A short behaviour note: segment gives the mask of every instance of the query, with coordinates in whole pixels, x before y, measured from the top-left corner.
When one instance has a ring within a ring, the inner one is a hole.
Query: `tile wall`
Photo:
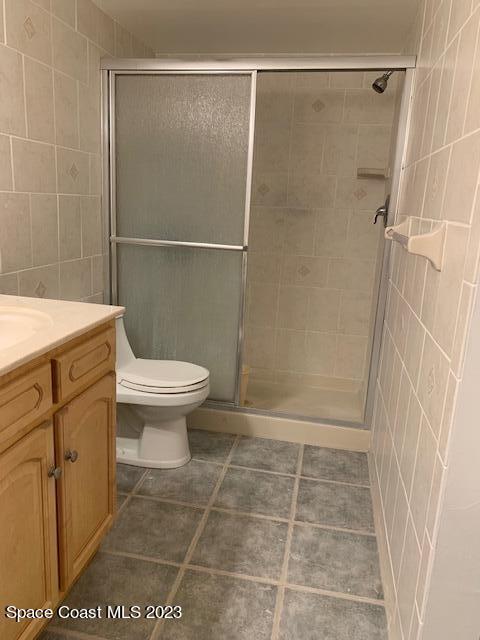
[[[451,429],[457,394],[462,379],[465,347],[478,280],[478,263],[480,239],[480,198],[479,194],[480,140],[480,64],[479,28],[480,8],[478,0],[425,0],[421,4],[407,52],[419,55],[411,109],[411,118],[398,217],[409,215],[414,217],[414,228],[420,232],[427,231],[441,220],[448,221],[444,270],[438,273],[424,259],[406,254],[397,244],[393,250],[373,430],[373,467],[381,503],[382,522],[386,543],[386,596],[390,607],[391,640],[431,640],[423,625],[437,540],[437,532],[443,485],[448,472]]]
[[[152,52],[103,12],[90,0],[0,0],[0,293],[79,300],[103,301],[103,239],[100,200],[101,187],[100,136],[100,58],[106,56],[154,56]]]
[[[373,212],[385,199],[385,180],[357,179],[357,168],[386,170],[388,161],[395,97],[395,78],[386,94],[373,93],[370,83],[379,73],[347,72],[258,73],[254,165],[249,250],[246,363],[252,367],[251,377],[264,381],[353,390],[359,390],[367,368],[367,347],[372,324],[371,312],[380,225],[372,226]]]

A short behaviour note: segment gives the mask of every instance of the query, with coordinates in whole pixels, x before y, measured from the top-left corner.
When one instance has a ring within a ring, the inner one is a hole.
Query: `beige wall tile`
[[[306,332],[306,339],[305,343],[306,349],[306,371],[310,373],[328,376],[334,375],[337,355],[336,352],[337,339],[336,335],[332,334],[313,332]]]
[[[423,211],[423,216],[426,218],[440,219],[442,214],[442,208],[445,191],[447,171],[449,165],[451,148],[447,147],[431,156],[426,184],[425,197]]]
[[[415,469],[412,487],[411,503],[411,507],[413,522],[419,538],[422,539],[427,517],[427,511],[433,475],[436,456],[437,444],[436,440],[425,418],[422,419],[417,455],[417,463]]]
[[[18,191],[29,192],[52,193],[56,191],[55,174],[55,154],[53,145],[17,139],[12,139],[13,151],[13,165],[15,184],[15,189]]]
[[[83,88],[79,93],[77,80],[56,71],[54,77],[55,103],[55,137],[57,145],[73,148],[78,148],[79,144],[78,96],[84,92]]]
[[[315,123],[295,123],[291,129],[287,127],[280,127],[278,123],[274,123],[270,125],[270,130],[276,129],[282,132],[282,136],[287,137],[286,151],[285,158],[282,154],[283,168],[295,172],[301,173],[322,172],[322,162],[325,151],[325,142],[328,129],[326,125]],[[263,124],[258,128],[259,134],[265,127],[268,134],[268,126]]]
[[[105,283],[105,274],[107,273],[108,263],[108,256],[102,255],[92,257],[92,290],[94,295],[99,294],[103,296],[103,292]]]
[[[381,226],[372,224],[373,221],[372,212],[354,212],[350,217],[347,237],[346,254],[352,258],[371,260],[375,259],[379,242],[382,238],[382,230]]]
[[[89,175],[90,195],[101,195],[102,189],[102,174],[101,157],[95,154],[91,154],[89,158]]]
[[[306,371],[306,356],[305,335],[305,331],[297,331],[285,329],[276,329],[276,341],[275,360],[274,365],[276,369],[283,370],[295,371],[299,372]]]
[[[317,217],[315,233],[315,244],[314,251],[317,256],[344,257],[346,248],[348,225],[350,218],[350,210],[334,209],[327,209],[317,211]]]
[[[26,57],[24,62],[25,74],[25,88],[28,137],[37,140],[53,143],[54,139],[53,94],[53,81],[51,68]]]
[[[391,127],[379,125],[360,125],[358,129],[358,145],[356,166],[360,168],[367,168],[382,169],[386,170],[388,166],[391,137]]]
[[[2,45],[0,48],[0,94],[3,96],[10,96],[8,100],[4,99],[0,101],[0,131],[22,136],[26,133],[24,92],[22,58],[20,54]]]
[[[447,40],[450,41],[466,21],[469,15],[472,6],[470,0],[455,0],[451,5],[450,21],[449,24]]]
[[[283,250],[285,254],[304,255],[313,255],[314,238],[316,218],[315,211],[304,209],[289,209],[285,211],[285,237]]]
[[[4,135],[0,135],[0,190],[8,191],[12,189],[12,164],[10,142],[10,138]]]
[[[307,322],[308,296],[309,290],[303,287],[287,286],[281,286],[279,292],[278,327],[289,329],[305,330]]]
[[[277,254],[267,253],[249,252],[248,261],[248,272],[247,276],[249,282],[257,282],[275,284],[281,281],[280,280],[282,269],[282,257]]]
[[[418,395],[420,401],[434,433],[438,436],[440,429],[441,421],[445,399],[449,368],[449,362],[430,336],[427,333],[424,347],[419,380]]]
[[[271,328],[253,327],[248,325],[246,333],[246,345],[245,356],[246,360],[245,364],[255,367],[262,367],[268,369],[273,369],[275,357],[275,330]]]
[[[295,74],[289,73],[284,73],[280,74],[272,72],[268,72],[257,75],[256,122],[261,123],[267,122],[290,123],[292,117],[293,99],[293,89],[295,78]]]
[[[328,273],[328,259],[323,257],[314,257],[291,255],[285,255],[283,262],[283,268],[281,280],[283,284],[292,284],[302,286],[325,287]],[[249,261],[256,254],[251,254]]]
[[[10,272],[29,267],[32,263],[29,198],[26,194],[0,193],[0,227],[3,231],[0,235],[0,273]]]
[[[341,292],[339,290],[319,289],[309,289],[306,329],[310,331],[333,332],[337,332],[339,323],[339,317]]]
[[[70,25],[73,28],[75,28],[76,16],[76,0],[52,0],[52,11],[54,15]]]
[[[448,188],[445,195],[443,214],[443,218],[448,220],[469,223],[471,218],[473,202],[477,185],[480,162],[480,131],[457,142],[453,145],[451,159],[447,178]]]
[[[112,18],[102,11],[100,10],[98,14],[98,31],[97,35],[98,39],[98,44],[111,55],[114,55],[115,49],[115,41],[114,22]]]
[[[97,255],[102,252],[103,244],[103,224],[101,212],[101,201],[99,197],[92,197],[82,197],[80,201],[82,229],[82,257]]]
[[[254,207],[251,208],[250,221],[249,246],[250,251],[261,251],[275,253],[283,252],[285,233],[285,217],[283,209],[272,207]]]
[[[86,38],[76,32],[60,21],[54,18],[53,21],[53,63],[55,68],[63,72],[84,83],[88,82],[88,67],[87,44]]]
[[[472,77],[472,60],[474,59],[479,25],[479,14],[478,12],[471,17],[462,29],[460,36],[456,65],[453,83],[452,97],[450,105],[449,112],[446,135],[446,142],[449,143],[457,139],[462,136]],[[453,4],[463,4],[463,0],[457,1]],[[450,25],[452,24],[452,15]]]
[[[99,10],[92,0],[77,0],[77,28],[79,32],[95,42],[97,42],[98,22],[98,18]]]
[[[290,130],[287,128],[281,128],[274,124],[265,123],[258,131],[255,137],[254,160],[255,171],[275,171],[284,172],[288,171],[290,147]]]
[[[453,83],[455,65],[458,48],[458,37],[450,45],[444,55],[442,75],[440,87],[440,94],[435,122],[433,137],[432,150],[437,150],[444,145],[448,118],[450,101]]]
[[[372,303],[371,298],[363,292],[351,291],[342,291],[339,315],[339,323],[338,328],[340,333],[355,335],[368,336],[370,328],[370,315]]]
[[[402,447],[399,451],[400,457],[400,467],[402,479],[408,496],[410,498],[415,469],[415,465],[421,428],[422,414],[421,406],[415,393],[410,392],[404,439]]]
[[[394,91],[387,91],[383,94],[378,94],[374,92],[370,89],[350,89],[346,91],[344,120],[345,122],[363,124],[391,124],[393,116],[394,95]]]
[[[329,72],[329,86],[332,88],[359,88],[363,87],[364,75],[363,71],[340,71],[336,72]]]
[[[475,79],[479,77],[480,71],[480,48],[477,44],[476,54],[473,62],[472,75],[472,80],[470,88],[470,94],[468,100],[465,127],[465,133],[469,133],[479,128],[480,128],[480,88],[479,84]]]
[[[88,195],[89,191],[89,155],[83,152],[57,147],[57,176],[59,193],[70,194],[81,194]]]
[[[275,206],[285,206],[287,203],[287,196],[288,174],[276,172],[254,172],[252,183],[252,205]]]
[[[440,275],[437,294],[433,330],[433,336],[448,355],[451,355],[458,310],[462,288],[464,268],[468,239],[468,228],[449,225],[445,248],[445,266]]]
[[[275,327],[278,304],[278,288],[270,286],[270,284],[251,282],[247,292],[247,321],[249,324],[261,327]]]
[[[350,336],[346,335],[338,340],[337,350],[335,360],[335,375],[339,377],[352,378],[359,379],[363,377],[367,344],[367,338],[362,336]]]
[[[25,270],[19,273],[19,294],[24,296],[46,298],[58,299],[59,295],[59,269],[58,264]]]
[[[29,0],[5,0],[7,44],[12,47],[22,52],[47,64],[51,64],[51,41],[50,18],[50,14]]]
[[[415,591],[420,563],[421,558],[411,518],[408,518],[405,540],[405,545],[399,579],[398,588],[398,600],[399,612],[402,629],[406,630],[407,637],[409,637],[410,627],[414,611],[415,601]]]
[[[0,12],[0,43],[4,43],[5,40],[4,35],[4,23],[3,6],[3,2],[2,4],[2,9]]]
[[[57,196],[48,194],[32,194],[30,197],[32,241],[33,266],[47,265],[52,264],[58,261],[59,253],[58,245],[59,241],[58,228]]]
[[[385,199],[385,189],[383,181],[375,180],[368,180],[351,178],[344,178],[338,181],[338,186],[335,201],[335,208],[344,209],[375,209],[383,203]]]
[[[330,125],[326,127],[325,148],[323,158],[323,172],[329,174],[333,174],[340,177],[347,176],[351,177],[355,175],[355,163],[358,144],[358,129],[356,125],[343,125]]]
[[[70,260],[82,257],[82,228],[80,204],[80,197],[76,196],[58,195],[59,219],[59,242],[60,260]]]
[[[117,22],[115,22],[114,27],[115,49],[115,57],[132,57],[132,37],[130,33],[126,30]]]
[[[10,274],[0,275],[0,293],[4,295],[19,295],[18,290],[18,275],[15,273]]]
[[[59,266],[60,270],[60,295],[61,299],[71,300],[75,300],[86,297],[91,295],[92,278],[91,271],[92,266],[90,258],[85,259],[61,262]]]
[[[372,285],[374,274],[375,263],[371,261],[350,259],[351,258],[332,258],[330,261],[327,285],[331,288],[337,288],[347,290],[355,290],[370,293]]]
[[[297,89],[295,93],[294,104],[294,120],[297,122],[320,122],[331,123],[340,122],[342,118],[345,95],[344,90],[326,90],[320,87],[309,86]]]
[[[328,208],[334,205],[336,185],[337,181],[336,176],[328,175],[319,175],[315,173],[306,173],[300,172],[289,175],[288,195],[288,204],[290,207],[323,208]]]

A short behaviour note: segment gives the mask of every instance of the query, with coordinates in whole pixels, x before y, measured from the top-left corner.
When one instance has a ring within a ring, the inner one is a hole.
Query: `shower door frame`
[[[369,354],[370,362],[367,384],[363,423],[314,417],[270,410],[249,408],[240,406],[240,387],[243,358],[250,209],[253,163],[253,147],[255,131],[256,81],[257,71],[383,71],[390,69],[405,72],[404,83],[398,120],[388,224],[392,223],[396,214],[407,139],[408,124],[416,57],[396,55],[329,55],[325,56],[259,57],[229,58],[215,60],[107,58],[101,60],[102,80],[102,151],[103,155],[102,172],[102,207],[105,230],[105,253],[109,255],[108,271],[105,275],[105,291],[108,291],[110,303],[116,304],[118,299],[117,280],[117,244],[123,243],[150,246],[179,246],[217,250],[242,251],[242,266],[238,329],[235,397],[233,402],[207,401],[206,406],[239,412],[301,420],[323,424],[341,425],[359,428],[369,428],[372,422],[375,387],[378,373],[383,323],[386,306],[390,244],[385,241],[374,322],[372,346]],[[251,75],[251,87],[243,245],[232,245],[133,238],[117,238],[116,233],[116,177],[115,154],[115,75],[177,75]]]

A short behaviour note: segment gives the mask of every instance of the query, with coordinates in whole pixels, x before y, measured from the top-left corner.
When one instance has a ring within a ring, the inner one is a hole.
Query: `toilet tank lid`
[[[187,362],[171,360],[163,360],[135,359],[117,371],[117,378],[120,384],[124,381],[148,387],[149,386],[156,388],[168,388],[185,387],[199,383],[208,379],[209,375],[209,371],[204,367]]]

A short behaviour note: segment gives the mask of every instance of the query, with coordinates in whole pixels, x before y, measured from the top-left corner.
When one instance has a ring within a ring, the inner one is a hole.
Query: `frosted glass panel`
[[[127,308],[125,320],[127,333],[134,351],[138,357],[148,358],[185,360],[204,366],[211,371],[211,399],[233,401],[235,393],[236,361],[238,334],[239,309],[241,292],[241,252],[202,249],[151,247],[131,245],[119,245],[117,249],[118,255],[118,302]]]
[[[116,77],[117,236],[243,245],[243,237],[249,126],[250,92],[251,79],[249,75],[128,75]]]

